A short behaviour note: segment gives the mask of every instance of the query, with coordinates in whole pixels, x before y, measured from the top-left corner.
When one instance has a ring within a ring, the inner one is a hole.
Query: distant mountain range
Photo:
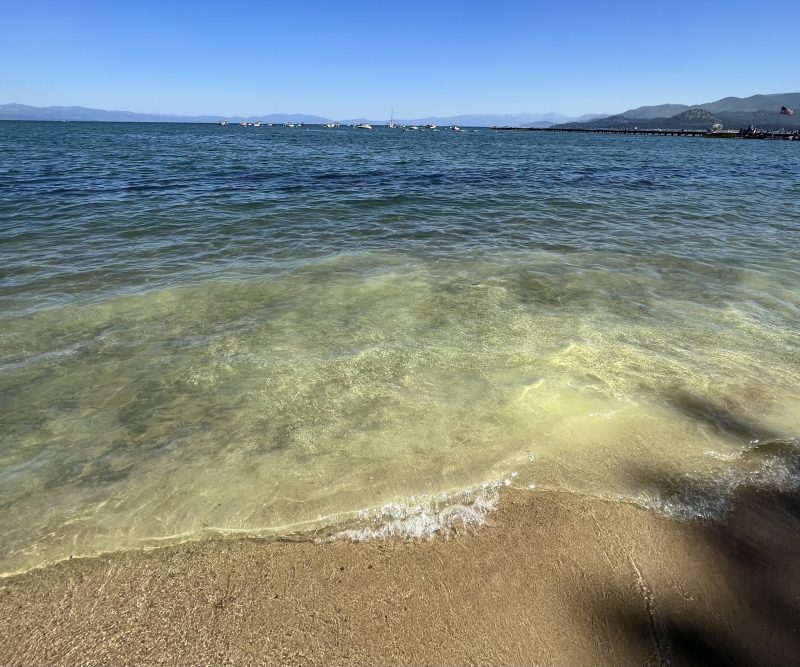
[[[116,111],[70,106],[37,107],[13,103],[0,106],[0,120],[78,121],[121,122],[165,122],[188,123],[212,123],[224,118],[233,123],[246,122],[323,124],[333,122],[333,119],[308,114],[270,114],[244,117],[202,116],[189,116],[139,113],[124,111]],[[432,117],[409,119],[394,119],[397,124],[478,126],[513,125],[522,126],[527,125],[548,126],[558,123],[589,121],[604,114],[589,114],[578,117],[570,117],[555,113],[534,114],[521,113],[504,115],[494,114],[472,114],[447,117]],[[380,125],[388,123],[387,119],[354,118],[337,120],[344,124],[353,124],[365,122]]]
[[[395,119],[395,123],[406,125],[430,125],[444,126],[455,125],[467,127],[491,127],[496,126],[535,127],[548,127],[558,123],[575,122],[581,122],[604,116],[606,114],[587,114],[577,117],[569,117],[553,112],[540,114],[523,113],[515,114],[467,114],[448,117],[428,117],[409,119]],[[372,120],[364,118],[357,118],[338,121],[345,124],[353,124],[366,122],[375,125],[383,125],[387,123],[388,119]]]
[[[737,129],[751,125],[764,130],[789,129],[793,130],[800,129],[800,93],[781,93],[783,94],[756,95],[746,98],[728,97],[712,102],[696,105],[666,104],[654,106],[646,106],[626,111],[621,114],[584,121],[577,121],[556,125],[554,127],[597,129],[622,129],[636,127],[642,129],[662,128],[667,129],[707,129],[712,125],[718,123],[729,129]],[[793,116],[779,115],[782,106],[797,108],[797,113]]]
[[[37,107],[13,103],[0,105],[0,120],[76,121],[113,122],[165,122],[188,123],[210,123],[219,121],[224,116],[188,116],[165,114],[148,114],[124,111],[96,109],[76,106],[59,106]],[[228,117],[231,122],[257,121],[279,123],[289,122],[314,124],[331,122],[330,120],[319,116],[299,114],[272,114],[258,117]]]
[[[396,124],[480,126],[595,128],[620,129],[624,128],[705,129],[718,122],[727,128],[736,129],[752,125],[761,129],[800,129],[800,93],[781,94],[757,95],[745,98],[729,97],[699,105],[667,104],[634,108],[617,115],[589,114],[577,117],[570,117],[555,113],[483,114],[470,114],[447,117],[431,117],[395,120]],[[37,107],[19,104],[0,105],[0,120],[137,122],[214,123],[224,117],[208,115],[190,116],[113,111],[72,106]],[[323,124],[335,121],[326,117],[304,114],[267,114],[258,116],[238,117],[226,117],[232,123],[246,122]],[[354,124],[366,122],[376,125],[386,124],[388,119],[352,118],[337,120],[343,124]],[[782,105],[799,110],[794,116],[778,115]]]

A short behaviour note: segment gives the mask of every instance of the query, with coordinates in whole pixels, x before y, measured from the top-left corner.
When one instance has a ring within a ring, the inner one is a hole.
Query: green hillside
[[[718,122],[728,129],[739,129],[751,126],[764,130],[800,130],[800,93],[780,93],[782,94],[756,95],[745,98],[729,97],[702,105],[690,106],[674,104],[641,107],[616,115],[584,122],[577,122],[553,126],[559,128],[612,129],[674,129],[697,130],[708,129]],[[797,109],[795,116],[780,115],[781,105]]]

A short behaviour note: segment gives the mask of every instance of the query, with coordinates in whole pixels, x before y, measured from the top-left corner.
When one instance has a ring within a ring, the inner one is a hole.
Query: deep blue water
[[[71,298],[94,291],[132,290],[194,279],[233,267],[269,268],[311,257],[368,250],[410,251],[445,257],[453,253],[490,253],[502,248],[664,254],[734,267],[746,262],[796,260],[800,190],[800,153],[792,142],[749,142],[683,138],[495,132],[407,132],[386,130],[253,128],[168,124],[34,123],[0,122],[0,245],[4,301],[12,308],[20,298]]]

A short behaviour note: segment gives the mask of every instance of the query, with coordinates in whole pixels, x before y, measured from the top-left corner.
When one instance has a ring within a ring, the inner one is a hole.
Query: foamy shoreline
[[[451,532],[450,539],[345,541],[288,543],[253,539],[220,539],[69,561],[0,582],[0,662],[7,664],[556,664],[675,664],[703,662],[787,665],[800,651],[800,579],[794,566],[800,547],[800,500],[796,494],[741,489],[734,499],[732,512],[721,522],[677,522],[636,506],[551,491],[502,490],[497,508],[482,527]]]

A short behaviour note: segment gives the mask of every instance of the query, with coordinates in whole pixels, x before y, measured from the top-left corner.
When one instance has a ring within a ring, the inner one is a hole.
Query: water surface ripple
[[[14,572],[67,557],[221,533],[279,533],[361,520],[371,507],[380,518],[438,502],[496,479],[571,490],[643,503],[677,517],[716,516],[737,484],[795,485],[798,477],[797,438],[800,433],[800,153],[794,143],[528,133],[215,127],[201,125],[2,122],[0,126],[0,524],[0,572]]]

